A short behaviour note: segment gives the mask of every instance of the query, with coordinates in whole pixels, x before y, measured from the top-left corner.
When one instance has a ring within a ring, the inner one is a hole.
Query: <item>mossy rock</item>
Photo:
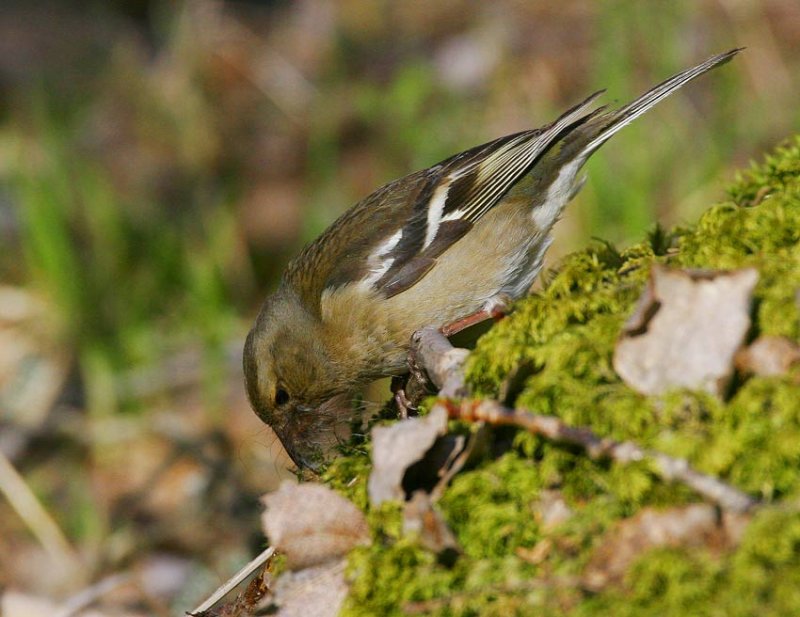
[[[488,615],[800,615],[800,378],[800,374],[739,379],[723,402],[705,393],[682,391],[659,397],[644,397],[623,384],[612,368],[613,347],[622,326],[641,293],[653,264],[694,268],[730,269],[751,266],[759,271],[751,338],[765,333],[800,339],[800,136],[739,177],[729,191],[729,200],[710,208],[694,227],[654,231],[646,240],[622,252],[600,242],[565,259],[556,273],[549,274],[541,291],[517,303],[514,312],[480,339],[468,363],[468,380],[477,396],[497,397],[507,377],[523,366],[529,375],[517,389],[514,404],[608,436],[688,459],[697,469],[715,475],[764,501],[735,550],[712,553],[704,548],[658,548],[643,554],[620,582],[589,594],[578,585],[542,585],[535,582],[577,579],[606,531],[646,507],[660,508],[700,501],[688,488],[662,482],[645,464],[625,466],[591,460],[581,452],[520,432],[507,435],[511,448],[457,475],[438,505],[465,551],[453,565],[444,565],[401,532],[399,503],[368,512],[375,536],[372,546],[358,549],[349,556],[350,594],[342,614],[352,616],[423,614],[449,616]],[[351,452],[331,466],[324,479],[367,510],[368,451]],[[543,490],[557,489],[572,513],[559,523],[546,525],[537,509]],[[524,559],[525,553],[545,540],[551,547],[541,560]]]

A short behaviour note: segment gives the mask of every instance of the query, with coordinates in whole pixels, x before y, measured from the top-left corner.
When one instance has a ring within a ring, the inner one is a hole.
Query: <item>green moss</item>
[[[512,452],[473,471],[456,477],[441,501],[441,506],[447,514],[448,523],[459,538],[466,554],[475,558],[501,558],[513,553],[516,548],[522,546],[532,546],[542,537],[539,528],[535,521],[532,506],[543,485],[541,476],[532,460],[521,457]],[[474,498],[477,493],[486,496],[479,508],[475,507]],[[529,524],[519,526],[520,514],[529,518]]]
[[[468,379],[478,396],[497,396],[506,381],[522,367],[531,374],[516,391],[515,405],[560,417],[572,425],[587,426],[600,435],[624,439],[680,457],[769,502],[793,503],[800,494],[800,388],[797,375],[739,380],[725,402],[704,393],[680,391],[658,398],[641,396],[623,384],[612,368],[613,347],[620,329],[640,295],[653,263],[692,268],[757,268],[760,274],[751,336],[773,333],[800,339],[800,138],[795,139],[761,164],[739,175],[729,192],[730,200],[708,209],[695,226],[668,231],[658,228],[643,242],[621,252],[601,242],[566,258],[557,272],[549,273],[542,291],[517,303],[515,311],[480,339],[468,363]],[[643,555],[620,584],[590,596],[574,585],[557,585],[559,579],[579,576],[606,530],[641,509],[698,501],[689,489],[664,483],[644,464],[623,466],[589,460],[582,452],[523,433],[499,432],[509,449],[456,476],[439,504],[464,553],[449,568],[400,533],[402,513],[396,503],[368,513],[375,542],[352,553],[348,572],[353,584],[343,615],[400,615],[415,610],[441,616],[494,615],[779,615],[800,613],[800,515],[790,506],[766,507],[755,517],[736,551],[713,555],[702,549],[657,549]],[[333,463],[324,479],[367,509],[368,455],[362,451]],[[558,491],[572,513],[565,521],[547,525],[540,504],[545,489]],[[531,564],[523,558],[543,543],[550,545],[542,558]]]
[[[754,205],[767,198],[779,193],[785,194],[797,191],[800,174],[800,135],[795,137],[776,149],[775,153],[768,155],[762,163],[752,165],[750,169],[738,174],[734,183],[728,191],[731,198],[737,205],[746,206]]]
[[[632,567],[622,586],[589,599],[580,605],[573,616],[608,614],[624,617],[629,616],[657,615],[667,617],[699,616],[738,617],[795,615],[800,607],[800,517],[797,512],[772,509],[759,513],[750,525],[737,551],[728,558],[713,557],[704,552],[672,549],[659,549],[652,551]]]
[[[334,459],[322,475],[322,481],[345,496],[360,508],[366,509],[368,505],[367,482],[371,468],[370,454],[369,449],[362,447],[351,449],[345,449],[339,458]]]

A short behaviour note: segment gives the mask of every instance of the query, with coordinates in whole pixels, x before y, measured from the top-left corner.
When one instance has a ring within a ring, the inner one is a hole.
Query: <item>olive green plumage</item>
[[[696,77],[731,59],[738,49],[714,57],[659,84],[628,105],[614,111],[593,107],[599,91],[545,127],[504,137],[456,155],[436,165],[387,184],[351,208],[289,264],[277,291],[266,300],[245,345],[244,366],[248,395],[257,414],[272,426],[297,465],[312,465],[329,447],[348,434],[352,396],[364,383],[377,377],[404,373],[408,340],[414,331],[425,325],[444,326],[475,313],[492,311],[525,294],[539,272],[554,223],[582,184],[579,173],[586,160],[608,139],[655,104]]]

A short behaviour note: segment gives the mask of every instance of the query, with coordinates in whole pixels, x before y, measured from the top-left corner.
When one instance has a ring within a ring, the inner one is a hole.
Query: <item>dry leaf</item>
[[[736,357],[736,366],[741,372],[762,376],[778,376],[787,373],[793,364],[800,362],[800,345],[788,338],[776,336],[761,336],[746,348],[740,351]]]
[[[693,272],[654,266],[651,278],[635,312],[628,321],[616,346],[614,357],[614,369],[629,386],[645,394],[658,394],[676,388],[700,389],[720,395],[732,374],[734,355],[741,345],[750,326],[751,295],[759,275],[753,268],[727,272]]]
[[[348,586],[344,577],[345,559],[339,559],[320,566],[305,569],[298,572],[287,572],[280,576],[274,584],[272,604],[278,607],[278,611],[266,613],[280,617],[337,617],[348,591]]]
[[[521,559],[533,565],[537,565],[545,561],[552,551],[554,545],[552,539],[546,538],[537,543],[533,548],[519,547],[515,550],[515,554]]]
[[[566,502],[561,491],[555,490],[542,490],[538,499],[533,505],[534,514],[538,522],[541,524],[544,531],[550,530],[569,519],[573,513],[571,509]]]
[[[591,590],[598,591],[613,583],[621,581],[630,566],[648,550],[658,547],[699,546],[718,551],[732,547],[739,539],[746,517],[739,516],[720,519],[716,507],[706,504],[694,504],[660,511],[648,507],[632,518],[623,520],[609,532],[595,551],[583,575],[583,584]]]
[[[326,486],[312,483],[297,484],[287,481],[275,492],[264,496],[262,500],[267,509],[262,518],[263,526],[271,544],[286,556],[288,566],[292,569],[300,569],[319,564],[345,554],[356,545],[369,543],[370,539],[368,527],[363,513],[348,500]]]
[[[416,534],[421,545],[425,548],[441,556],[455,557],[461,550],[454,535],[445,522],[441,514],[432,503],[431,496],[423,491],[415,491],[410,501],[405,504],[403,514],[403,532],[407,534]]]
[[[404,500],[406,493],[403,487],[403,479],[408,469],[423,458],[439,437],[445,434],[447,427],[447,411],[436,405],[427,416],[407,419],[386,427],[376,427],[372,430],[373,466],[368,483],[368,491],[371,504],[376,505],[388,500]]]

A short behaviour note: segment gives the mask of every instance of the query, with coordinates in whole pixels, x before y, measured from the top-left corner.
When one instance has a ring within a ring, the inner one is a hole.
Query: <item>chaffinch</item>
[[[315,467],[351,424],[354,394],[366,383],[377,378],[405,374],[408,345],[413,331],[430,324],[450,332],[490,315],[528,292],[541,267],[555,221],[586,179],[578,176],[586,160],[611,136],[691,80],[734,57],[738,48],[711,58],[660,83],[629,104],[614,111],[593,105],[603,91],[594,94],[544,127],[509,135],[459,153],[433,166],[388,183],[348,210],[288,265],[277,291],[267,298],[245,343],[244,370],[248,396],[257,415],[273,428],[297,466]]]

